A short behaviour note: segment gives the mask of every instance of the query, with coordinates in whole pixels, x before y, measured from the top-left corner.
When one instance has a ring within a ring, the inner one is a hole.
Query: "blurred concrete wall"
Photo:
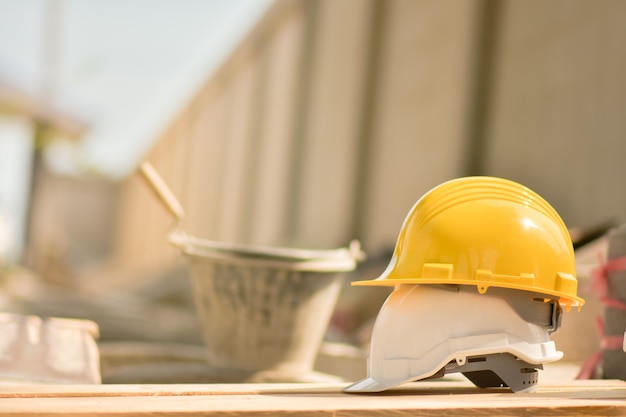
[[[405,214],[425,191],[445,180],[463,175],[482,174],[503,176],[522,182],[542,194],[563,216],[568,226],[592,225],[610,218],[621,220],[626,209],[626,189],[620,184],[626,169],[620,158],[626,153],[624,108],[626,97],[626,2],[618,0],[488,1],[384,0],[279,0],[216,74],[208,79],[195,98],[181,110],[175,122],[163,132],[146,158],[157,167],[187,210],[186,231],[195,236],[217,240],[308,247],[332,247],[346,244],[352,238],[362,239],[365,250],[373,255],[393,246]],[[141,265],[165,265],[181,255],[165,242],[172,220],[136,176],[120,183],[111,244],[117,263]]]
[[[216,76],[212,77],[161,139],[148,157],[181,199],[188,212],[187,232],[208,239],[319,248],[345,245],[351,238],[360,238],[370,253],[392,246],[406,212],[422,193],[440,182],[463,174],[468,111],[471,101],[474,59],[481,2],[471,1],[455,4],[426,1],[327,0],[319,1],[279,1]],[[134,260],[162,252],[170,218],[135,178],[127,182],[123,225],[118,244],[120,256]]]
[[[547,198],[556,208],[569,226],[588,226],[610,219],[623,222],[626,216],[626,188],[623,184],[626,174],[626,119],[624,115],[626,102],[626,2],[615,0],[585,1],[532,1],[501,1],[493,29],[491,41],[492,54],[489,71],[490,77],[485,101],[482,172],[504,176],[523,182]]]

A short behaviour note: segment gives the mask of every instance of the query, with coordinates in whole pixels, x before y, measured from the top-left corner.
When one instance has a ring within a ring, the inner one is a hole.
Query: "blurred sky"
[[[59,148],[53,150],[58,168],[71,171],[73,158],[78,155],[79,163],[89,169],[119,178],[127,174],[147,150],[156,136],[233,49],[270,5],[271,0],[0,0],[0,77],[39,97],[46,97],[51,104],[89,123],[92,127],[77,149]]]

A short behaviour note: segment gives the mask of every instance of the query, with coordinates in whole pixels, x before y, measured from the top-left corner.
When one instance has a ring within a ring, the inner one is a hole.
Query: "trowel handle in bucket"
[[[178,200],[154,167],[149,162],[145,161],[140,165],[139,170],[142,176],[153,192],[170,213],[180,223],[184,219],[185,215],[184,209]]]

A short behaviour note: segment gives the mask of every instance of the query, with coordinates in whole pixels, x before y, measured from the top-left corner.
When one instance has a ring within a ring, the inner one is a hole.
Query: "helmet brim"
[[[383,383],[371,377],[367,377],[347,387],[343,388],[343,392],[356,393],[381,392],[395,386],[411,381],[412,379],[407,381],[403,380]]]
[[[539,292],[536,287],[523,285],[518,285],[511,283],[495,283],[492,281],[468,280],[461,280],[455,279],[452,283],[450,280],[431,278],[389,278],[385,277],[371,280],[353,281],[351,286],[385,286],[408,285],[441,285],[452,284],[476,286],[479,293],[484,294],[489,287],[498,287],[524,291]],[[572,307],[581,308],[586,301],[580,297],[568,295],[566,297],[562,292],[540,289],[541,293],[552,296],[558,297],[560,304],[568,309]]]

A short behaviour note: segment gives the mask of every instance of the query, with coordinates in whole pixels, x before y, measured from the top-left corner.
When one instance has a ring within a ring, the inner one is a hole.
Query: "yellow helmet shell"
[[[492,177],[465,177],[443,183],[426,193],[411,209],[402,226],[391,261],[383,274],[375,280],[353,282],[354,285],[436,284],[475,285],[480,293],[485,293],[491,286],[536,292],[558,298],[561,304],[567,307],[584,305],[584,300],[577,296],[577,284],[573,246],[568,230],[557,212],[540,196],[528,188],[510,180]]]

